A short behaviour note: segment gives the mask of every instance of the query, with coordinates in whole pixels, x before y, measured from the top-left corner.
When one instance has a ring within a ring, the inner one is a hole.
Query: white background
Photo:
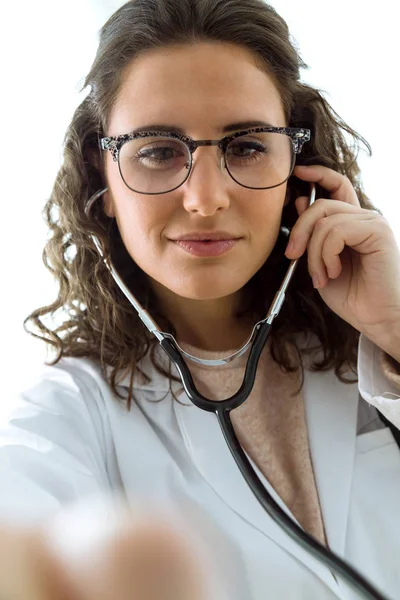
[[[97,33],[103,23],[122,2],[108,0],[71,0],[64,2],[45,0],[26,2],[2,2],[0,10],[2,33],[0,40],[1,82],[1,233],[0,238],[1,282],[0,295],[2,322],[1,371],[3,383],[0,411],[4,409],[15,392],[21,389],[46,358],[44,343],[33,339],[22,331],[22,321],[30,311],[55,299],[55,288],[50,275],[41,263],[41,253],[47,235],[40,212],[50,193],[60,161],[63,136],[75,108],[84,96],[79,90],[93,60],[97,45]],[[319,0],[277,0],[271,3],[287,22],[309,70],[303,73],[303,79],[325,91],[327,98],[339,115],[372,144],[373,157],[360,156],[365,192],[383,212],[400,240],[399,191],[392,181],[398,178],[399,133],[398,128],[398,79],[400,54],[398,36],[398,5],[392,0],[381,0],[378,5],[360,0],[337,0],[331,3]]]

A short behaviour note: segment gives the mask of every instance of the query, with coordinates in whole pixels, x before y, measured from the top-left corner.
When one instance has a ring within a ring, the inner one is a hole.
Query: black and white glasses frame
[[[167,341],[180,351],[183,356],[199,364],[214,366],[226,364],[244,354],[251,347],[256,338],[260,339],[272,324],[273,320],[277,317],[284,302],[287,289],[297,266],[299,259],[292,260],[281,285],[276,294],[270,306],[266,317],[256,323],[249,338],[243,347],[227,357],[216,359],[206,359],[195,357],[181,348],[175,338],[167,332],[163,332],[126,285],[110,260],[104,256],[100,243],[96,236],[92,234],[92,238],[95,245],[116,283],[135,309],[146,328],[156,337],[161,344]],[[238,132],[221,140],[197,140],[171,132],[169,136],[191,144],[190,149],[192,154],[199,145],[218,145],[223,149],[231,140],[241,135],[251,132],[279,132],[290,137],[292,141],[294,152],[300,153],[304,143],[310,140],[311,134],[310,130],[299,128],[286,128],[264,127]],[[110,150],[113,154],[114,161],[118,161],[120,147],[127,141],[139,137],[153,137],[156,132],[164,136],[165,132],[150,131],[123,135],[116,137],[107,137],[100,140],[103,150]],[[90,219],[91,209],[96,202],[108,189],[107,187],[95,193],[89,200],[85,208],[86,215]],[[316,184],[310,183],[310,206],[316,200]]]
[[[294,166],[294,155],[300,153],[304,144],[310,140],[311,136],[310,129],[287,127],[258,127],[236,132],[219,140],[194,140],[192,137],[173,132],[158,131],[154,130],[150,131],[134,132],[117,136],[105,137],[99,140],[101,149],[110,151],[112,155],[114,162],[118,162],[120,173],[123,180],[119,160],[121,147],[128,141],[149,137],[161,137],[175,139],[184,143],[188,148],[190,155],[190,163],[186,177],[175,189],[183,185],[190,175],[193,163],[193,154],[198,147],[203,146],[218,146],[225,157],[225,153],[229,143],[238,137],[254,133],[276,133],[288,136],[291,139],[293,151],[292,162],[288,177],[281,183],[271,187],[276,187],[285,183],[292,173]],[[269,187],[265,188],[255,188],[241,184],[237,181],[227,169],[229,174],[234,181],[243,187],[251,189],[269,189]],[[166,193],[173,190],[169,190],[164,192],[147,192],[144,194],[153,195]]]

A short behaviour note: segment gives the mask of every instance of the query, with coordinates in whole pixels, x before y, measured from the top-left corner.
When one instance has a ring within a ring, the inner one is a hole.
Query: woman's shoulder
[[[104,379],[101,366],[99,361],[88,357],[67,356],[62,358],[54,364],[48,363],[44,363],[32,380],[39,381],[52,380],[61,382],[84,381],[97,380]]]
[[[111,433],[108,417],[109,411],[104,402],[104,394],[100,387],[105,385],[100,366],[94,361],[83,358],[63,358],[54,365],[44,364],[28,382],[9,399],[6,410],[2,411],[0,423],[0,475],[5,494],[0,495],[0,515],[9,518],[40,518],[57,510],[62,503],[76,499],[80,496],[107,488],[111,475],[109,470]]]
[[[5,414],[6,419],[21,422],[26,419],[30,421],[38,419],[52,421],[55,417],[59,422],[77,422],[91,424],[101,430],[108,411],[105,402],[105,398],[111,391],[102,372],[100,364],[94,360],[83,357],[64,357],[54,364],[43,364],[24,384],[22,388],[16,390],[9,402],[8,409]]]
[[[54,387],[63,388],[72,392],[91,396],[95,395],[96,389],[105,383],[106,379],[102,370],[100,363],[96,360],[85,357],[63,357],[55,364],[44,363],[26,385],[26,389],[24,393],[30,389],[41,387],[50,389]]]

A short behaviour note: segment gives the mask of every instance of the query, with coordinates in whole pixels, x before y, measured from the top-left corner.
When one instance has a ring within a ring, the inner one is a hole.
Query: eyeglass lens
[[[190,149],[180,140],[164,137],[147,137],[131,140],[122,145],[119,156],[119,167],[122,178],[129,188],[139,193],[162,193],[173,190],[181,185],[187,177],[191,161]],[[232,178],[241,185],[256,189],[274,187],[286,181],[292,169],[294,158],[294,153],[291,139],[287,135],[274,132],[260,132],[237,137],[228,144],[225,151],[226,166]]]

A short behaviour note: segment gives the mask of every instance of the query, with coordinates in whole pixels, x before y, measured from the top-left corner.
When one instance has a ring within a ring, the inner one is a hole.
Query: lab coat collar
[[[166,393],[170,390],[168,378],[163,375],[156,370],[151,359],[150,352],[146,352],[148,353],[137,363],[137,367],[150,378],[150,381],[146,381],[146,378],[138,371],[135,373],[133,385],[134,392],[147,391],[162,392]],[[170,369],[170,361],[161,347],[157,344],[155,351],[158,362],[162,365],[168,373]],[[117,385],[129,388],[130,373],[122,372],[117,375]],[[171,373],[178,375],[176,368],[172,364],[171,369]],[[108,366],[106,370],[108,377],[112,371],[112,367]],[[177,386],[172,386],[178,389],[182,389],[181,383]]]
[[[303,393],[310,448],[316,481],[328,543],[331,550],[339,555],[344,555],[348,512],[355,454],[358,401],[358,384],[344,384],[337,379],[333,370],[321,372],[311,372],[305,369]],[[190,403],[179,382],[172,382],[171,388],[177,395],[179,402],[173,401],[173,405],[186,447],[198,471],[226,504],[230,508],[250,524],[306,565],[336,594],[340,594],[336,580],[330,571],[287,535],[261,507],[240,473],[224,440],[215,415],[201,410]],[[166,377],[157,372],[148,353],[139,363],[140,368],[152,378],[149,383],[138,375],[134,382],[134,392],[147,391],[167,393],[170,388]],[[263,484],[283,510],[295,520],[292,514],[255,464],[251,461]],[[158,356],[168,372],[169,362],[161,348],[157,348]],[[119,384],[128,386],[130,378],[126,377]],[[177,371],[172,364],[171,372],[176,375]]]
[[[333,371],[323,372],[305,371],[303,393],[310,445],[316,482],[329,546],[331,550],[339,555],[344,555],[347,520],[354,463],[358,399],[358,384],[342,384],[336,377]],[[187,449],[198,470],[228,507],[308,567],[337,594],[340,594],[337,582],[330,571],[293,540],[269,517],[253,495],[239,471],[224,440],[215,415],[201,410],[191,405],[187,406],[175,402],[174,408]],[[252,463],[263,484],[285,512],[295,518],[256,466]],[[187,403],[186,395],[182,393],[179,401]]]

